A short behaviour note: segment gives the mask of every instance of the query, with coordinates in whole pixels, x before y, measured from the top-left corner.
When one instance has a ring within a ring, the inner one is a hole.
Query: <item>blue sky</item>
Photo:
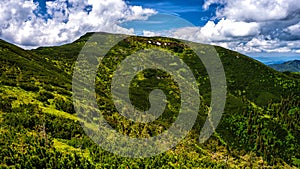
[[[127,0],[128,4],[135,5],[140,5],[147,8],[151,8],[156,10],[160,13],[165,13],[179,16],[184,19],[185,19],[190,22],[197,26],[204,26],[207,22],[211,18],[215,15],[216,7],[216,5],[212,6],[211,8],[207,10],[203,10],[202,6],[204,5],[204,1],[186,0],[185,1],[179,0],[163,0],[161,1],[157,0],[153,1],[141,0]]]
[[[114,33],[134,34],[148,36],[166,36],[198,42],[219,45],[248,55],[266,63],[275,63],[295,59],[300,59],[300,3],[296,0],[183,0],[155,0],[151,1],[141,0],[64,0],[53,0],[49,1],[41,0],[4,0],[0,2],[0,38],[27,49],[35,48],[41,46],[48,46],[59,45],[72,42],[87,32],[91,32],[102,31]]]

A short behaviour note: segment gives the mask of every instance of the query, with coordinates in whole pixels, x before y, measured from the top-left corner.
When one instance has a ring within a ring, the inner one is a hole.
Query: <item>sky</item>
[[[26,49],[36,48],[40,46],[54,46],[72,42],[87,32],[104,32],[142,35],[143,36],[166,36],[198,42],[217,45],[240,52],[257,59],[267,64],[272,63],[277,63],[289,60],[300,59],[300,4],[298,0],[151,0],[74,0],[0,0],[0,38]]]

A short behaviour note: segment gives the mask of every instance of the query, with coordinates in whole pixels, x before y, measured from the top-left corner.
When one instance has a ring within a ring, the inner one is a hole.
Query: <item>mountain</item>
[[[66,45],[50,47],[43,47],[33,50],[25,50],[1,40],[0,45],[0,63],[1,67],[0,82],[0,167],[39,168],[152,168],[158,167],[173,168],[248,168],[271,167],[284,168],[299,167],[300,163],[300,139],[300,115],[300,81],[298,76],[279,72],[257,61],[239,53],[220,47],[194,43],[189,43],[201,49],[201,53],[210,53],[212,49],[216,50],[225,70],[227,85],[227,97],[224,112],[221,121],[213,135],[203,145],[198,142],[199,134],[210,110],[211,92],[210,78],[203,63],[189,46],[176,39],[160,37],[146,37],[130,36],[113,46],[105,56],[99,66],[95,82],[96,99],[100,110],[106,120],[115,130],[131,137],[151,137],[159,134],[168,129],[177,117],[180,109],[181,96],[178,85],[168,72],[150,69],[139,72],[131,81],[130,92],[131,103],[138,109],[144,111],[150,109],[150,101],[149,96],[152,90],[159,88],[166,94],[167,103],[165,111],[157,120],[148,124],[132,122],[119,114],[112,101],[111,92],[112,77],[120,64],[130,55],[142,50],[155,49],[169,52],[183,61],[190,69],[194,75],[198,85],[201,103],[196,122],[190,133],[177,146],[166,152],[149,158],[130,158],[120,157],[109,152],[98,146],[87,135],[81,126],[80,122],[92,122],[96,119],[78,118],[73,106],[72,79],[74,66],[79,55],[84,55],[81,51],[85,46],[90,47],[92,52],[97,51],[97,39],[90,36],[109,39],[119,36],[105,33],[89,33],[74,42]],[[86,86],[82,82],[82,91],[86,90]],[[179,68],[178,72],[186,72]]]
[[[285,62],[281,64],[276,64],[268,65],[272,68],[278,71],[282,72],[286,71],[293,72],[300,72],[300,60],[295,60],[291,61]]]

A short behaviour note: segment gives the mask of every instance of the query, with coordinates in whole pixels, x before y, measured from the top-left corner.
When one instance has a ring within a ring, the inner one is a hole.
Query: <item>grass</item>
[[[66,142],[65,144],[66,140],[58,139],[53,139],[53,144],[56,149],[62,152],[68,152],[72,154],[72,152],[82,153],[82,154],[85,158],[89,158],[90,154],[88,150],[81,151],[83,150],[79,148],[75,148],[71,146],[69,146]]]
[[[168,103],[166,111],[157,122],[147,125],[133,123],[118,114],[109,95],[112,76],[119,63],[129,55],[143,49],[153,48],[168,51],[180,58],[192,69],[197,81],[201,97],[201,108],[193,129],[189,134],[180,144],[163,154],[154,157],[142,159],[131,159],[118,157],[102,149],[90,140],[82,130],[79,122],[85,122],[69,110],[71,104],[66,108],[62,106],[72,102],[71,84],[73,67],[78,54],[91,34],[88,34],[73,43],[56,47],[50,47],[27,51],[0,40],[0,62],[1,66],[0,83],[0,93],[1,105],[12,101],[12,109],[0,109],[1,133],[5,132],[6,134],[1,135],[0,144],[6,153],[0,157],[2,167],[8,164],[17,165],[10,159],[24,161],[21,157],[16,159],[7,154],[10,151],[8,141],[18,145],[20,141],[33,140],[27,160],[37,165],[39,161],[47,160],[50,166],[51,160],[46,157],[38,157],[39,151],[48,153],[49,157],[54,158],[61,156],[62,160],[57,159],[58,163],[70,166],[77,162],[87,166],[91,163],[99,168],[112,167],[118,167],[149,168],[158,166],[168,168],[256,168],[261,167],[296,168],[293,162],[298,164],[300,143],[297,139],[300,135],[299,130],[299,119],[298,113],[300,88],[299,73],[281,73],[267,67],[261,63],[241,54],[220,47],[216,47],[225,70],[228,90],[225,111],[221,121],[215,133],[204,145],[197,142],[201,128],[209,110],[211,93],[209,79],[205,67],[189,47],[174,39],[157,37],[152,38],[136,37],[130,37],[111,49],[103,60],[103,64],[99,68],[96,85],[97,99],[101,111],[111,126],[126,134],[142,137],[156,135],[156,128],[167,129],[177,116],[179,95],[178,86],[167,73],[160,71],[144,71],[139,73],[132,82],[131,93],[131,100],[137,108],[145,109],[149,107],[148,93],[157,85],[166,92]],[[45,145],[38,129],[39,121],[46,123],[48,138],[53,140],[53,147]],[[147,43],[148,40],[170,43],[170,45],[160,47]],[[203,54],[208,53],[211,46],[198,44]],[[97,130],[97,126],[91,122],[86,124],[88,128]],[[81,157],[77,160],[69,160],[75,157],[77,152]],[[138,135],[140,127],[147,133]],[[16,131],[20,132],[21,138],[15,138]],[[37,105],[37,108],[27,107],[23,105]],[[12,151],[16,154],[22,153],[19,149]],[[157,82],[156,76],[164,77]],[[92,41],[91,46],[97,47]],[[44,121],[39,117],[45,117]]]

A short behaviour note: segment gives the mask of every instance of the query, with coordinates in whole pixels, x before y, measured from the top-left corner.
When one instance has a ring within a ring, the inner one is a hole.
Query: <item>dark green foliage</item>
[[[161,48],[181,58],[191,69],[197,81],[201,98],[201,104],[196,123],[189,136],[176,147],[169,151],[154,157],[141,159],[122,158],[105,151],[94,143],[85,133],[76,117],[72,99],[72,73],[78,54],[92,33],[89,33],[73,43],[56,47],[48,47],[27,51],[5,42],[0,41],[0,154],[0,167],[25,168],[188,168],[253,168],[299,166],[300,132],[300,87],[299,74],[287,72],[283,73],[277,72],[254,60],[238,53],[219,47],[215,47],[225,68],[228,91],[226,106],[221,122],[213,136],[204,144],[197,143],[200,131],[209,111],[211,92],[209,77],[204,66],[196,54],[187,46],[178,40],[158,37],[147,38],[141,37],[130,37],[122,41],[116,46],[112,48],[104,58],[99,68],[96,80],[96,96],[100,110],[110,125],[119,132],[135,137],[148,137],[157,135],[169,128],[176,118],[180,107],[180,92],[177,84],[168,72],[156,70],[144,70],[131,81],[130,92],[130,99],[136,108],[144,111],[150,108],[149,93],[154,89],[162,89],[166,94],[168,103],[164,113],[155,122],[147,124],[135,123],[118,114],[111,99],[110,92],[112,76],[118,65],[128,56],[142,49]],[[159,46],[147,43],[150,40],[169,44]],[[205,50],[212,46],[199,44]],[[16,92],[16,96],[8,96],[8,90],[12,93]],[[243,159],[250,156],[248,161]]]
[[[74,110],[73,102],[71,100],[67,99],[59,98],[55,98],[54,101],[55,106],[57,110],[61,110],[68,113],[73,114],[75,113],[75,108]]]
[[[48,102],[48,99],[54,99],[54,95],[50,92],[46,91],[41,91],[40,93],[39,91],[39,96],[37,98],[39,101],[44,102]]]
[[[39,87],[34,85],[35,84],[27,83],[21,83],[20,86],[21,88],[27,91],[39,92],[37,91],[39,91]]]
[[[80,154],[76,152],[66,154],[59,151],[53,146],[52,138],[46,138],[39,134],[37,135],[33,134],[29,129],[23,128],[17,130],[11,127],[8,128],[3,128],[7,131],[1,132],[0,139],[1,149],[0,154],[0,158],[1,164],[5,164],[4,166],[8,167],[17,168],[29,168],[27,169],[38,168],[96,168],[89,160],[85,158]]]
[[[35,54],[29,51],[26,51],[13,45],[7,43],[1,40],[0,41],[0,57],[1,73],[0,75],[1,79],[0,84],[6,84],[14,82],[14,84],[9,86],[15,86],[20,84],[22,88],[31,90],[32,91],[37,91],[39,86],[35,86],[34,82],[43,82],[45,83],[63,87],[65,83],[70,83],[71,77],[59,69],[54,66],[50,63],[46,59]]]
[[[14,97],[7,99],[0,98],[0,109],[1,111],[10,112],[12,111],[12,101],[16,100],[16,98],[12,98]]]
[[[66,139],[71,139],[71,138],[76,136],[77,135],[82,135],[84,132],[79,122],[75,122],[69,119],[67,119],[63,117],[59,117],[52,115],[47,115],[45,119],[45,124],[46,130],[47,132],[51,132],[53,137],[57,138]]]
[[[280,103],[269,103],[268,108],[264,110],[249,104],[247,109],[241,114],[234,112],[232,114],[224,116],[221,126],[232,132],[230,137],[226,138],[227,142],[232,145],[232,147],[239,149],[245,149],[248,151],[254,151],[266,158],[269,162],[274,163],[276,158],[282,158],[287,161],[291,162],[292,157],[298,157],[300,153],[295,150],[300,149],[299,139],[295,139],[300,137],[299,127],[299,109],[300,101],[298,95],[287,99],[282,99]],[[220,133],[224,132],[220,128]],[[237,139],[232,140],[232,136]]]
[[[39,125],[42,125],[43,118],[44,118],[42,114],[41,115],[41,111],[37,105],[33,105],[29,104],[30,105],[21,105],[20,107],[14,108],[13,107],[12,112],[4,114],[4,124],[12,126],[16,128],[24,127],[27,128],[33,129]]]
[[[82,130],[79,125],[70,121],[69,122],[64,118],[56,118],[52,121],[53,117],[45,115],[39,110],[37,105],[28,104],[30,105],[22,105],[19,107],[12,110],[12,112],[4,114],[4,120],[1,124],[0,141],[1,148],[0,157],[1,164],[5,164],[7,166],[13,166],[19,168],[85,168],[90,168],[94,166],[91,163],[76,152],[69,154],[62,153],[56,150],[56,149],[53,145],[52,138],[58,136],[66,137],[69,139],[77,134],[82,134]],[[73,127],[73,125],[77,125],[77,127]],[[50,133],[54,131],[54,135]]]

